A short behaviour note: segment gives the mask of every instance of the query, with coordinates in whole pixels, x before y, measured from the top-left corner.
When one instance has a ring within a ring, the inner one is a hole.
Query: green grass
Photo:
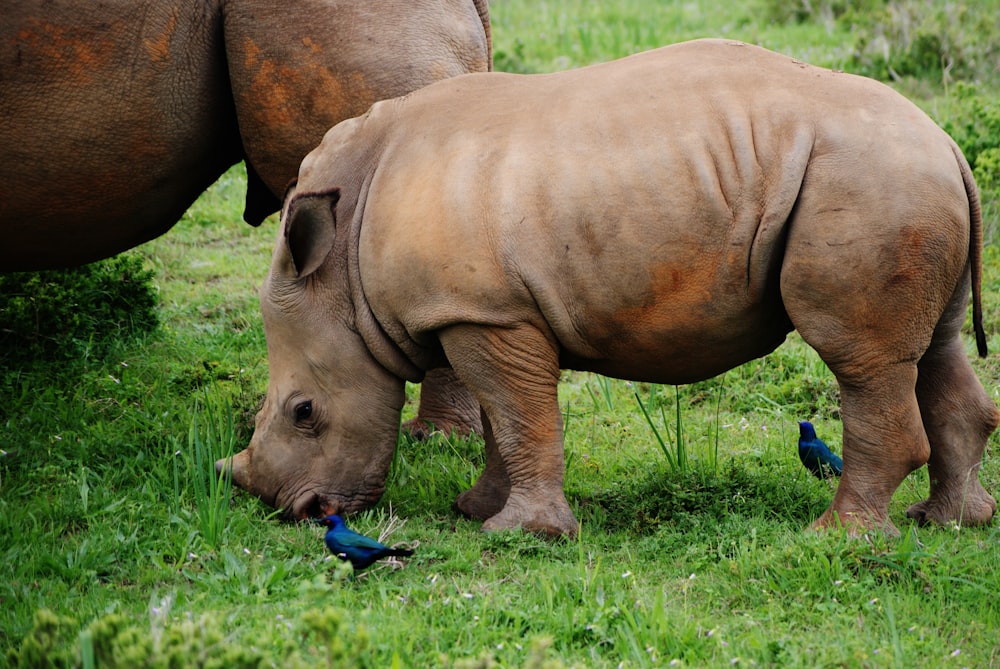
[[[267,359],[255,292],[267,269],[277,222],[272,218],[257,230],[241,223],[243,172],[235,168],[198,201],[173,232],[140,248],[160,288],[161,328],[146,338],[115,344],[105,357],[0,369],[0,656],[13,666],[463,666],[690,667],[710,666],[983,667],[1000,665],[1000,529],[910,528],[903,511],[928,489],[926,470],[913,473],[898,490],[890,510],[902,538],[860,540],[803,531],[831,501],[835,484],[814,479],[797,463],[796,421],[808,417],[834,449],[840,451],[839,399],[835,380],[795,334],[778,351],[717,378],[677,389],[566,372],[560,391],[566,430],[567,495],[583,527],[575,541],[548,541],[519,533],[485,534],[450,508],[456,494],[471,484],[482,464],[482,441],[435,435],[426,442],[401,441],[382,503],[351,521],[356,530],[417,546],[401,570],[380,564],[353,581],[324,548],[319,526],[276,521],[271,509],[237,490],[226,505],[206,449],[246,445],[267,383]],[[720,35],[753,41],[818,63],[848,67],[857,34],[835,20],[774,21],[771,2],[617,0],[613,2],[497,0],[492,5],[498,61],[505,68],[543,72],[607,59],[689,37]],[[936,74],[897,82],[936,118],[977,140],[968,118],[971,103]],[[985,310],[988,333],[1000,333],[1000,249],[986,251]],[[990,359],[974,362],[991,396],[1000,400],[1000,338],[992,334]],[[976,88],[981,123],[998,105],[997,83],[982,77]],[[982,474],[986,489],[1000,494],[997,436],[992,437]],[[983,193],[988,229],[996,230],[998,192],[988,187]],[[410,387],[405,417],[412,415],[419,388]]]

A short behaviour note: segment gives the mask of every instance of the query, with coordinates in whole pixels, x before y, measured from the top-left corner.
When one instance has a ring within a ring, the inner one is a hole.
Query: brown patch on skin
[[[323,51],[322,47],[311,39],[309,36],[305,36],[302,40],[303,45],[310,50],[311,54],[317,55],[321,54]]]
[[[170,19],[166,29],[159,35],[153,39],[147,39],[143,40],[144,45],[150,58],[154,62],[166,62],[169,58],[170,45],[173,37],[176,31],[177,23],[177,18],[174,14]]]
[[[245,52],[244,50],[244,68],[251,69],[256,66],[261,50],[252,39],[246,38],[244,41]]]
[[[33,59],[42,76],[48,76],[48,72],[57,72],[60,79],[71,78],[73,85],[84,86],[93,83],[93,73],[111,65],[115,50],[114,41],[107,37],[123,31],[122,22],[113,23],[100,34],[79,31],[71,27],[60,26],[40,19],[29,20],[30,26],[17,33],[16,41],[25,45],[17,48]]]
[[[704,330],[705,317],[704,308],[713,302],[713,290],[720,274],[714,267],[696,266],[681,267],[665,263],[651,268],[648,289],[637,293],[643,296],[640,304],[619,310],[613,316],[613,322],[624,324],[628,330],[636,330],[636,324],[642,324],[641,330],[653,332],[667,330],[686,330],[683,320],[691,320],[694,330]],[[671,321],[663,327],[653,324],[665,318]]]
[[[275,135],[281,135],[279,127],[298,124],[304,114],[329,115],[331,109],[334,113],[346,105],[346,100],[363,98],[370,95],[362,77],[356,73],[346,84],[315,57],[322,55],[322,49],[306,36],[301,43],[310,50],[305,60],[296,62],[292,65],[260,57],[261,49],[249,38],[244,40],[244,65],[252,74],[249,88],[241,95],[243,107],[253,109],[254,122],[261,127],[271,128]],[[299,107],[304,99],[322,104],[323,109],[303,109]],[[310,95],[304,98],[303,91],[309,91]]]

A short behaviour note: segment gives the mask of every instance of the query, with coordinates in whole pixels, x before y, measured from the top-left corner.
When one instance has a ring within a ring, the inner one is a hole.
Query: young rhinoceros
[[[921,521],[984,523],[997,507],[976,473],[999,414],[970,367],[960,336],[971,284],[975,332],[981,355],[986,353],[980,303],[982,217],[968,165],[952,140],[915,106],[879,82],[815,67],[747,44],[705,39],[671,46],[596,66],[550,75],[472,74],[434,84],[403,98],[375,104],[365,116],[338,124],[305,160],[286,202],[269,276],[260,292],[272,377],[251,445],[232,460],[234,481],[295,517],[325,511],[355,512],[380,498],[396,442],[405,380],[418,381],[426,370],[449,364],[482,405],[487,453],[485,472],[457,505],[490,529],[521,527],[550,534],[573,534],[578,525],[563,493],[563,444],[557,388],[561,367],[625,378],[679,385],[707,378],[774,350],[794,327],[819,354],[840,382],[843,419],[843,476],[831,506],[814,524],[893,529],[888,501],[906,474],[929,463],[930,497],[907,511]]]

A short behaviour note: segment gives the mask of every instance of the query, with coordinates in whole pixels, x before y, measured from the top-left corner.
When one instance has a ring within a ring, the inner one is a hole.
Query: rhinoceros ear
[[[284,228],[285,241],[290,254],[296,277],[300,278],[310,275],[319,268],[332,248],[335,240],[336,206],[339,199],[339,188],[319,193],[308,193],[294,196],[288,206]]]

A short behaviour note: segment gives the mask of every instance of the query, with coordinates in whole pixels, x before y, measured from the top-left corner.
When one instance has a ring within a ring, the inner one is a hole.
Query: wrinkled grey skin
[[[399,96],[443,78],[491,68],[491,48],[487,0],[297,0],[293,3],[247,0],[205,2],[116,0],[98,5],[74,0],[4,2],[0,27],[0,271],[34,270],[72,266],[110,256],[167,232],[201,192],[233,164],[246,160],[248,183],[245,219],[255,225],[280,207],[280,199],[303,158],[335,123],[363,112],[376,100]],[[480,431],[478,406],[448,372],[432,374],[423,387],[421,410],[409,428],[420,436],[433,424],[442,430]]]
[[[836,496],[815,525],[894,531],[887,506],[905,475],[927,463],[931,482],[929,497],[907,511],[919,521],[986,523],[997,508],[976,475],[999,413],[971,369],[960,335],[971,288],[976,341],[985,356],[980,292],[982,220],[969,166],[952,140],[915,106],[878,82],[814,67],[750,45],[703,39],[600,65],[553,75],[472,74],[436,84],[336,126],[304,161],[286,201],[270,273],[260,293],[272,377],[251,445],[231,461],[235,482],[296,517],[329,510],[352,512],[372,505],[383,492],[406,380],[419,380],[426,370],[450,365],[482,405],[488,459],[482,476],[456,503],[489,530],[520,527],[549,534],[573,534],[578,526],[563,493],[562,423],[556,390],[561,367],[588,370],[623,378],[677,384],[707,378],[775,349],[793,328],[818,352],[840,383],[844,429],[843,472]]]

